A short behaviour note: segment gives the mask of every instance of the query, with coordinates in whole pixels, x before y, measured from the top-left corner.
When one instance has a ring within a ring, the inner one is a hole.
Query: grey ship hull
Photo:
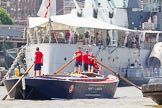
[[[141,67],[140,68],[138,64],[139,63],[143,66],[145,66],[145,62],[150,52],[149,50],[142,50],[134,49],[123,47],[124,48],[108,47],[99,49],[99,47],[97,46],[93,46],[83,45],[82,47],[83,53],[87,48],[89,51],[93,51],[99,61],[100,61],[107,66],[121,75],[129,79],[133,82],[139,84],[147,83],[148,80],[144,78],[143,71]],[[42,68],[42,74],[51,74],[53,73],[60,67],[68,61],[72,59],[73,54],[79,45],[69,44],[54,44],[42,43],[44,44],[39,44],[39,46],[44,55],[44,64]],[[29,66],[33,61],[34,55],[33,53],[38,45],[37,44],[33,44],[26,47],[26,58],[27,66]],[[73,62],[63,70],[65,71],[60,73],[62,73],[71,72],[69,71],[73,70],[74,64],[74,62]],[[102,68],[102,74],[107,75],[111,73],[112,72],[107,71],[106,69]],[[33,76],[32,68],[30,73],[29,71],[30,76]],[[123,85],[128,85],[125,83],[120,83]],[[129,67],[130,63],[131,64],[135,65]],[[134,61],[138,61],[139,62],[135,64],[135,62]]]

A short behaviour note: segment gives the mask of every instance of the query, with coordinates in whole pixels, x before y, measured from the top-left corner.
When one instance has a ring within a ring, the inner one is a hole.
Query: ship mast
[[[49,15],[48,14],[49,18],[48,16],[49,20],[49,43],[51,43],[51,27],[52,29],[51,20],[51,11],[50,13],[51,8],[50,4],[51,0],[49,0],[49,7],[48,11]]]
[[[53,4],[54,0],[43,0],[39,10],[37,14],[39,16],[44,18],[48,18],[49,19],[48,28],[49,44],[50,42],[51,44],[51,29],[52,31],[51,27],[52,29],[51,20],[51,15],[52,15],[55,13],[53,11],[53,14],[52,14],[51,10],[54,10],[51,5]]]

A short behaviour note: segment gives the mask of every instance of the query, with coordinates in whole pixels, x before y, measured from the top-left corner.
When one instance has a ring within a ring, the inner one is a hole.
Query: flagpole
[[[51,22],[51,18],[49,16],[49,43],[51,43],[51,25],[52,27]]]

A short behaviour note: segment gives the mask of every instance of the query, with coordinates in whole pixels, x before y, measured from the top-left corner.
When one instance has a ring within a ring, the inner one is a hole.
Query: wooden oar
[[[33,67],[34,63],[25,71],[25,72],[19,79],[15,84],[4,97],[2,100],[5,100],[7,97],[14,89],[25,76],[27,73],[28,75],[29,70]]]
[[[143,90],[140,88],[132,82],[127,79],[121,75],[111,69],[100,62],[96,60],[97,63],[103,67],[111,72],[115,75],[117,76],[128,83],[140,90]]]
[[[70,60],[57,70],[54,74],[58,74],[60,72],[72,62],[75,58],[74,58]]]

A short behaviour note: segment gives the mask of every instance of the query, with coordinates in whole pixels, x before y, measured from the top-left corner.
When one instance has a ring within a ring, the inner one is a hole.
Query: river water
[[[149,98],[147,98],[143,97],[141,92],[137,89],[134,87],[118,87],[114,97],[114,99],[79,99],[63,100],[65,99],[55,100],[36,101],[30,100],[18,100],[10,99],[9,97],[4,101],[0,100],[0,108],[162,108],[162,104],[161,106],[156,104],[156,103]],[[0,99],[2,99],[7,93],[7,92],[4,86],[0,86]]]

